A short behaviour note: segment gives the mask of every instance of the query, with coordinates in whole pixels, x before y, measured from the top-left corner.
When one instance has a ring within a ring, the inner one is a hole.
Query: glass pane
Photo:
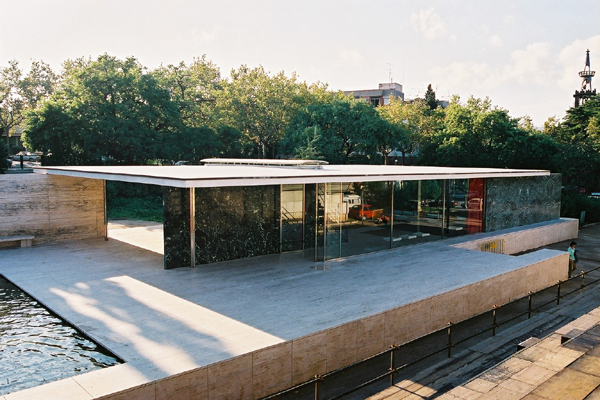
[[[444,214],[443,207],[444,203],[443,190],[444,181],[429,180],[425,181],[395,181],[394,194],[393,231],[392,246],[395,247],[418,243],[431,240],[441,239],[442,227]]]
[[[447,223],[447,235],[451,237],[454,236],[463,235],[467,233],[467,221],[468,185],[469,180],[465,179],[457,179],[448,181],[448,200]]]
[[[391,194],[392,182],[359,182],[355,183],[343,183],[342,187],[344,191],[342,213],[343,225],[342,235],[343,237],[342,256],[361,254],[390,248],[391,216]]]
[[[325,183],[320,183],[316,185],[316,212],[315,231],[316,235],[315,246],[315,261],[323,261],[325,258],[325,211],[325,202],[326,198],[325,191]]]
[[[326,248],[325,253],[325,259],[332,259],[341,257],[341,245],[342,241],[341,228],[342,188],[341,183],[331,183],[327,184],[325,204],[326,208],[325,220],[326,232],[325,244]]]
[[[282,185],[281,192],[281,244],[282,252],[301,250],[303,249],[303,216],[304,188],[301,183],[296,185]]]
[[[467,199],[467,232],[470,233],[483,232],[483,220],[485,199],[484,198],[484,178],[477,178],[475,179],[469,179],[469,187]]]

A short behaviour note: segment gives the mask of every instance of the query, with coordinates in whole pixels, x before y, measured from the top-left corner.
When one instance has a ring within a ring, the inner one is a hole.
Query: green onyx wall
[[[552,174],[548,176],[486,179],[485,231],[488,232],[511,228],[558,219],[560,218],[561,189],[561,174]]]
[[[184,267],[189,267],[191,264],[190,237],[189,220],[190,222],[189,189],[164,187],[163,192],[163,209],[164,215],[163,219],[164,239],[164,269],[170,269]]]
[[[257,186],[249,187],[199,188],[195,189],[196,213],[195,223],[196,227],[196,264],[202,264],[251,257],[279,252],[279,237],[280,223],[279,218],[280,186]]]

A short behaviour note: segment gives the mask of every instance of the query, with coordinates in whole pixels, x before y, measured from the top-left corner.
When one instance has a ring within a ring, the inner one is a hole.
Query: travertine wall
[[[86,238],[104,236],[104,192],[103,181],[88,179],[37,174],[10,174],[0,175],[0,236],[8,236],[26,234],[35,235],[34,243]]]
[[[454,245],[455,247],[479,251],[481,244],[498,239],[505,239],[505,254],[517,254],[528,250],[571,239],[576,238],[578,234],[579,221],[577,219],[565,218],[561,218],[557,223],[543,224],[539,227],[502,233],[497,235],[485,235],[485,237],[475,239]]]
[[[145,384],[117,394],[101,397],[105,399],[189,399],[257,399],[306,381],[318,374],[329,372],[388,349],[390,345],[404,343],[446,326],[448,321],[456,322],[491,309],[494,304],[502,304],[526,295],[530,291],[536,291],[555,284],[559,279],[567,279],[568,270],[568,255],[549,250],[542,250],[522,257],[533,260],[539,259],[543,260],[483,281],[364,318],[187,372]]]

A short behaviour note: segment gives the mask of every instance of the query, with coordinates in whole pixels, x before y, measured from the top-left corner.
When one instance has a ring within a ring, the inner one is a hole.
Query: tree
[[[42,61],[37,61],[33,60],[30,70],[21,83],[22,95],[28,108],[31,109],[35,109],[41,101],[47,100],[54,91],[59,82],[59,76],[53,71],[49,65]]]
[[[309,142],[316,153],[321,155],[332,164],[346,164],[358,161],[380,164],[382,160],[382,154],[377,152],[384,148],[389,148],[389,143],[394,142],[390,137],[393,133],[389,125],[383,120],[372,106],[361,100],[356,100],[351,97],[337,95],[328,102],[304,107],[292,122],[283,142],[283,150],[288,154],[303,152]],[[315,127],[318,136],[315,141]]]
[[[25,105],[22,95],[22,87],[21,83],[22,77],[22,72],[16,60],[9,61],[9,66],[0,69],[0,127],[3,135],[6,135],[6,144],[9,145],[9,138],[11,130],[20,124],[23,118],[22,111]]]
[[[93,164],[112,163],[141,164],[151,158],[164,158],[163,146],[173,141],[170,136],[182,132],[181,121],[176,105],[170,101],[169,92],[159,87],[152,75],[146,74],[143,68],[133,56],[122,61],[106,54],[94,61],[82,59],[66,62],[62,83],[58,91],[29,115],[24,140],[29,148],[41,150],[52,154],[48,161],[55,164],[59,162],[66,164]]]
[[[58,78],[49,65],[41,61],[33,61],[30,70],[24,78],[17,61],[11,60],[8,67],[0,69],[0,126],[2,134],[6,135],[6,143],[9,144],[9,138],[11,131],[22,123],[26,111],[35,109],[39,102],[48,98],[53,91],[55,86],[58,82]]]
[[[394,136],[397,140],[393,148],[402,153],[402,164],[406,164],[406,155],[418,152],[430,139],[433,134],[442,125],[444,113],[441,109],[434,112],[430,112],[427,106],[423,101],[405,102],[400,99],[392,98],[390,104],[378,107],[377,110],[384,119],[395,126],[399,132]]]
[[[306,83],[299,83],[294,72],[288,79],[283,71],[271,76],[262,66],[252,69],[243,64],[239,69],[231,71],[231,81],[223,84],[223,88],[218,98],[218,106],[222,123],[236,128],[247,138],[255,144],[258,158],[275,157],[280,141],[284,137],[285,130],[300,108],[309,101],[311,93]]]
[[[184,124],[191,127],[210,126],[215,126],[217,122],[214,113],[216,98],[221,88],[222,81],[219,68],[204,56],[198,58],[194,58],[193,62],[188,66],[183,62],[177,65],[162,66],[152,72],[160,87],[169,91],[172,101],[176,103]]]
[[[436,95],[432,88],[431,84],[430,83],[427,88],[427,90],[425,94],[425,99],[424,99],[427,106],[428,106],[430,110],[435,110],[438,106],[439,104],[436,98]]]
[[[296,146],[294,153],[296,159],[313,160],[318,160],[323,158],[317,149],[317,142],[320,138],[319,131],[317,126],[313,126],[311,127],[307,127],[303,133],[302,132],[302,137],[306,139],[306,143],[301,143]]]
[[[563,174],[563,182],[569,185],[575,185],[593,189],[599,185],[600,165],[600,96],[596,96],[577,107],[573,107],[567,110],[564,120],[561,124],[556,118],[550,119],[544,125],[544,134],[554,139],[560,147],[560,153],[557,157],[557,163],[560,167],[559,171]]]
[[[490,99],[480,99],[470,98],[464,106],[455,97],[446,111],[446,117],[444,127],[423,150],[419,161],[426,164],[450,166],[512,168],[535,168],[554,169],[554,157],[559,150],[555,142],[549,137],[534,129],[526,129],[527,125],[519,126],[519,120],[510,116],[506,110],[492,106]]]

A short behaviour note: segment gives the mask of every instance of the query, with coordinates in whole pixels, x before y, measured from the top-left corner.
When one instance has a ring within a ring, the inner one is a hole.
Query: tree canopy
[[[402,154],[402,164],[412,163],[433,165],[547,169],[563,173],[564,180],[588,188],[598,188],[600,172],[600,99],[595,97],[578,107],[567,110],[564,120],[554,117],[548,120],[542,129],[536,129],[528,116],[512,117],[507,110],[494,106],[490,99],[469,98],[464,104],[456,95],[445,109],[441,107],[430,84],[423,100],[405,101],[393,98],[388,104],[375,107],[366,102],[328,89],[327,84],[302,82],[295,73],[287,74],[283,71],[272,74],[260,66],[253,68],[243,65],[223,77],[218,67],[204,55],[187,64],[182,62],[149,70],[133,57],[121,59],[105,54],[94,60],[83,58],[65,61],[61,72],[57,74],[44,62],[33,61],[29,73],[24,74],[15,60],[0,69],[0,128],[6,133],[18,126],[25,128],[24,141],[28,149],[45,152],[45,164],[124,164],[169,163],[180,160],[196,163],[206,157],[303,158],[325,159],[331,163],[386,163],[392,151]]]

